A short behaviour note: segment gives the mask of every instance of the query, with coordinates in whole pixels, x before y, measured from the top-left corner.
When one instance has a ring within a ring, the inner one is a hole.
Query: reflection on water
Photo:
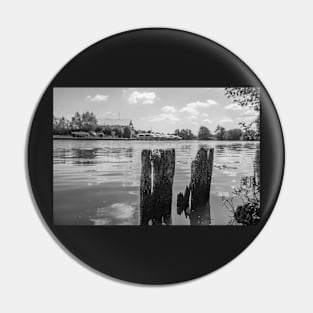
[[[238,186],[240,179],[244,176],[249,176],[259,172],[260,147],[258,142],[203,141],[160,141],[156,142],[150,141],[110,141],[54,140],[53,145],[54,181],[54,224],[73,225],[139,225],[139,190],[141,163],[141,150],[146,149],[158,149],[174,148],[176,152],[176,162],[173,189],[172,212],[172,221],[174,225],[188,225],[189,221],[182,215],[176,215],[176,204],[177,194],[183,190],[190,180],[191,163],[200,147],[214,148],[214,164],[211,188],[211,217],[213,225],[227,225],[231,217],[229,211],[222,204],[222,196],[229,198],[232,194],[232,188]]]

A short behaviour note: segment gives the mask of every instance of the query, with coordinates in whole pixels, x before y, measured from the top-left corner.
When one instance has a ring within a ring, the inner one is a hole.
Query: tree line
[[[122,138],[131,138],[131,128],[128,126],[110,126],[108,125],[100,127],[98,124],[96,117],[92,112],[87,111],[81,114],[78,112],[75,113],[73,117],[69,120],[64,117],[58,118],[54,116],[53,119],[53,135],[70,135],[74,132],[100,132],[108,136],[114,136]]]
[[[112,136],[122,138],[131,138],[131,130],[129,126],[112,126],[108,125],[104,126],[98,126],[96,116],[88,111],[81,114],[76,112],[70,121],[64,117],[60,118],[53,117],[53,135],[70,135],[74,132],[80,131],[87,132],[100,132],[107,136]],[[248,125],[241,123],[241,129],[239,128],[231,129],[227,130],[219,124],[213,134],[207,127],[203,126],[200,127],[197,135],[193,134],[192,129],[176,129],[174,134],[185,140],[193,140],[197,139],[202,140],[259,140],[259,132]]]
[[[260,140],[256,130],[252,129],[243,129],[237,128],[226,130],[223,126],[218,125],[216,129],[213,133],[207,127],[203,126],[200,127],[197,135],[194,135],[190,129],[176,129],[174,134],[180,137],[184,140],[192,140],[196,139],[201,140]]]
[[[62,135],[67,135],[71,133],[73,131],[86,131],[86,132],[95,130],[97,126],[97,120],[94,114],[87,111],[87,112],[81,114],[77,112],[75,113],[73,117],[69,120],[64,117],[58,118],[54,116],[53,119],[53,134]]]

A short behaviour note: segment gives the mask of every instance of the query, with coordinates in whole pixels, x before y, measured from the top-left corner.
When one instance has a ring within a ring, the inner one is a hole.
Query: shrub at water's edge
[[[233,192],[234,196],[230,199],[222,198],[223,204],[231,213],[233,217],[229,224],[235,225],[233,224],[248,225],[253,225],[257,224],[260,218],[260,183],[255,174],[254,176],[246,176],[241,179],[239,187],[235,188]],[[233,203],[235,198],[240,200],[241,204],[237,206]]]

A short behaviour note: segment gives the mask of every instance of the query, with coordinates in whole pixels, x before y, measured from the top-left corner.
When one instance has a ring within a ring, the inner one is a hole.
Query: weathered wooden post
[[[140,220],[141,225],[148,225],[148,224],[150,217],[151,211],[150,213],[151,207],[151,169],[152,171],[151,162],[151,150],[143,150],[141,154],[141,162],[142,166],[141,170],[140,189],[140,216],[141,222]]]
[[[198,152],[194,161],[192,161],[191,168],[191,180],[189,186],[186,187],[184,194],[180,193],[177,198],[177,211],[180,215],[184,210],[186,217],[189,216],[191,225],[207,225],[211,224],[210,199],[210,193],[211,181],[213,166],[214,150],[213,148],[209,149],[209,156],[208,154],[208,150],[204,148],[200,148]],[[191,206],[189,210],[189,198],[191,195]]]
[[[175,149],[168,149],[164,150],[160,149],[161,150],[153,150],[153,153],[149,150],[142,150],[142,170],[141,174],[140,199],[141,225],[149,225],[150,223],[153,225],[171,225],[172,222],[171,217],[172,189],[175,169]],[[152,174],[153,182],[151,182],[151,172]],[[151,191],[151,185],[152,189],[152,194]]]
[[[175,149],[168,149],[166,150],[154,150],[152,153],[153,175],[153,192],[152,197],[154,212],[153,220],[155,224],[161,225],[163,222],[166,226],[172,224],[171,213],[172,194],[172,190],[175,167]]]

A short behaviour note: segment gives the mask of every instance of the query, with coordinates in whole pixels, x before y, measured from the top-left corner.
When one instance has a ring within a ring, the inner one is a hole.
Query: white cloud
[[[195,108],[196,107],[190,106],[190,104],[188,104],[179,111],[182,113],[189,113],[189,114],[194,116],[199,115],[199,111]]]
[[[212,121],[208,119],[205,119],[201,122],[204,123],[212,124]]]
[[[167,113],[163,113],[152,117],[151,119],[150,117],[150,122],[155,122],[168,120],[167,121],[174,123],[180,119],[174,114],[170,113],[166,114]]]
[[[175,107],[171,106],[163,106],[161,109],[162,112],[167,113],[172,113],[172,114],[176,112],[177,111]]]
[[[204,102],[202,101],[198,101],[186,104],[180,111],[182,113],[186,113],[190,114],[194,118],[200,114],[199,110],[197,109],[202,108],[206,108],[210,106],[217,105],[219,104],[216,101],[209,99]]]
[[[218,103],[214,100],[210,99],[209,98],[206,102],[209,106],[218,105]]]
[[[140,103],[145,104],[152,104],[156,101],[157,97],[155,93],[156,92],[140,92],[136,90],[129,95],[128,102],[132,104]]]
[[[204,117],[208,117],[210,115],[207,113],[202,113],[203,118]]]
[[[219,104],[216,101],[208,99],[208,100],[204,102],[202,101],[198,101],[190,103],[187,104],[186,107],[190,107],[194,108],[201,107],[207,107]]]
[[[243,113],[244,115],[253,116],[257,116],[259,113],[254,110],[255,109],[250,108],[248,109]]]
[[[221,119],[220,122],[221,123],[226,123],[233,122],[233,120],[232,119],[228,117],[225,117]]]
[[[224,107],[226,108],[223,109],[229,110],[233,110],[238,111],[236,110],[241,110],[245,109],[245,108],[235,103],[232,103],[230,104]]]
[[[100,94],[96,94],[95,96],[88,95],[86,98],[86,100],[88,100],[94,102],[104,102],[108,100],[109,96],[109,95]]]

